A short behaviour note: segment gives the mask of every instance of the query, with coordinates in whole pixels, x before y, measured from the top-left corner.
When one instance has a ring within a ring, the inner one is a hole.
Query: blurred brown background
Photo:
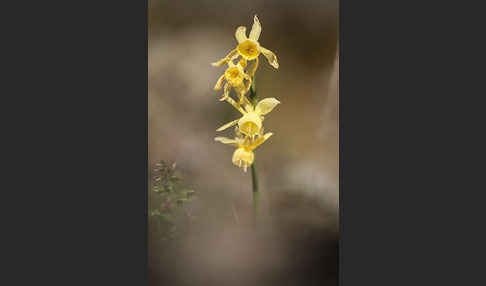
[[[167,249],[149,248],[149,271],[152,285],[337,285],[338,198],[338,0],[278,1],[150,0],[149,5],[149,59],[149,168],[160,160],[175,161],[187,185],[196,191],[197,197],[192,210],[202,218],[176,246]],[[264,120],[265,131],[275,133],[270,139],[257,149],[255,153],[260,182],[261,204],[260,231],[256,234],[249,226],[252,208],[250,172],[246,173],[232,164],[231,159],[234,148],[214,141],[215,136],[232,137],[232,129],[216,133],[219,126],[238,117],[238,112],[228,104],[217,100],[222,94],[211,89],[225,68],[212,67],[210,63],[223,57],[237,45],[233,34],[239,25],[246,26],[249,33],[255,13],[259,18],[263,28],[259,42],[277,54],[280,66],[278,70],[273,69],[262,55],[256,77],[258,98],[275,97],[282,102]]]

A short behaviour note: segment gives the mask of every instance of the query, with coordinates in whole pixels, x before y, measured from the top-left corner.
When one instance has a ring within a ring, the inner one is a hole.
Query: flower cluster
[[[256,15],[248,38],[246,35],[246,27],[242,26],[238,27],[235,34],[236,39],[238,43],[237,47],[233,50],[224,58],[211,64],[214,66],[220,66],[227,65],[225,72],[218,79],[214,89],[219,90],[223,89],[223,94],[219,101],[225,101],[229,103],[243,115],[239,118],[234,120],[218,128],[217,131],[221,131],[236,125],[235,130],[235,138],[231,139],[224,137],[216,137],[215,140],[225,144],[231,144],[237,148],[233,154],[232,163],[241,168],[246,172],[247,168],[253,164],[254,160],[254,155],[253,150],[263,143],[273,134],[271,132],[264,134],[263,121],[265,115],[272,111],[275,106],[281,102],[274,98],[266,98],[258,102],[252,98],[247,97],[247,94],[253,92],[252,87],[254,76],[259,64],[259,57],[260,53],[266,57],[270,65],[277,69],[279,66],[276,55],[271,51],[261,46],[258,41],[262,30],[261,25]],[[230,95],[232,88],[236,94],[236,101]],[[234,60],[237,60],[236,65]]]

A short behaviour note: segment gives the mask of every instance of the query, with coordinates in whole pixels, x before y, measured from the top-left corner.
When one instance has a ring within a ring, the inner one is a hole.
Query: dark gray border
[[[4,123],[12,127],[2,129],[2,141],[12,143],[2,161],[7,170],[3,174],[1,183],[11,183],[9,187],[2,186],[2,201],[10,210],[3,208],[7,224],[3,224],[3,245],[7,247],[2,256],[9,264],[2,279],[11,280],[1,285],[147,285],[147,105],[147,1],[83,1],[48,3],[21,3],[19,8],[3,9],[12,15],[9,31],[3,38],[4,46],[11,49],[2,66],[10,71],[1,86],[5,89],[2,110],[12,112]]]
[[[478,24],[480,9],[453,2],[440,4],[423,1],[340,1],[340,71],[339,75],[340,167],[340,221],[339,284],[343,286],[356,285],[482,285],[484,280],[479,264],[470,262],[484,243],[471,244],[470,240],[479,239],[475,230],[480,222],[474,227],[470,220],[482,217],[477,211],[482,209],[483,200],[471,198],[471,192],[481,192],[483,183],[473,181],[473,177],[482,171],[479,167],[470,168],[467,161],[479,156],[470,149],[476,140],[469,137],[482,127],[471,128],[482,111],[478,111],[467,96],[478,96],[484,88],[476,88],[474,84],[483,85],[482,81],[471,80],[471,75],[476,78],[482,72],[472,71],[468,65],[475,65],[479,62],[472,51],[478,47],[468,41],[474,41],[481,32]]]

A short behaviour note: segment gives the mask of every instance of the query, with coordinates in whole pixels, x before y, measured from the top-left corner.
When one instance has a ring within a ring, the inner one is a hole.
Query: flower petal
[[[246,68],[247,64],[247,61],[243,56],[238,63],[238,65],[240,65],[243,69]]]
[[[252,137],[258,134],[259,133],[262,126],[262,119],[257,112],[249,112],[239,119],[238,124],[240,132],[244,134]]]
[[[226,98],[229,98],[229,94],[231,90],[231,85],[227,83],[226,83],[224,87],[224,93],[220,99],[220,101],[224,101],[228,99]]]
[[[268,113],[272,111],[274,107],[280,103],[277,99],[273,98],[266,98],[262,100],[256,105],[255,111],[262,115],[268,114]]]
[[[261,33],[262,28],[257,16],[255,14],[254,18],[254,22],[251,30],[249,35],[249,39],[253,40],[254,41],[258,41],[259,37]]]
[[[250,112],[254,111],[254,108],[252,104],[246,104],[244,107],[247,113]]]
[[[230,144],[237,145],[238,141],[239,140],[227,138],[225,137],[217,137],[213,139],[216,140],[214,141],[220,142],[224,144]]]
[[[211,63],[212,66],[217,66],[217,67],[221,66],[225,64],[229,61],[234,59],[235,58],[239,56],[237,49],[235,49],[228,53],[228,55],[226,57],[216,62]]]
[[[224,78],[224,74],[221,76],[220,77],[214,87],[214,90],[221,90],[221,89],[223,85]]]
[[[246,168],[250,166],[254,161],[254,153],[250,150],[244,149],[246,148],[239,148],[234,151],[232,159],[233,164],[239,167],[243,167],[246,172]]]
[[[250,77],[253,77],[258,67],[259,63],[259,58],[257,58],[259,57],[255,58],[255,60],[253,64],[249,69],[248,73]]]
[[[244,86],[243,95],[244,95],[249,92],[252,83],[251,78],[245,82]]]
[[[238,43],[241,43],[247,40],[246,31],[246,27],[242,26],[241,26],[237,28],[235,34],[235,38],[237,39]]]
[[[234,120],[222,126],[215,131],[221,131],[226,129],[237,124],[239,120],[240,119],[235,119],[237,120]]]
[[[245,87],[245,86],[246,85],[242,84],[235,87],[234,88],[236,93],[238,97],[239,98],[238,103],[240,106],[244,103]]]
[[[270,132],[268,133],[266,133],[262,138],[261,136],[257,139],[250,145],[250,149],[253,150],[263,143],[270,137],[274,134]]]
[[[239,92],[240,100],[240,104],[244,104],[245,106],[245,110],[248,112],[252,111],[247,109],[246,106],[250,106],[252,105],[246,95],[251,87],[251,81],[247,81],[244,86],[242,86],[240,91]]]
[[[225,96],[225,101],[227,101],[229,103],[236,109],[241,113],[244,114],[246,114],[245,110],[237,103],[230,97],[228,95],[226,98]]]
[[[259,46],[259,50],[267,59],[270,64],[271,65],[275,68],[278,69],[279,65],[278,63],[277,56],[271,51],[261,46]]]

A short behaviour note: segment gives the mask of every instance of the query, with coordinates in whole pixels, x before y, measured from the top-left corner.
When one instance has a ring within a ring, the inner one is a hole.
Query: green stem
[[[254,214],[255,226],[257,221],[258,215],[259,198],[258,185],[258,178],[257,176],[255,164],[253,163],[251,167],[252,179],[252,186],[253,202]]]
[[[259,202],[258,181],[255,164],[254,163],[251,165],[252,181],[252,193],[253,199],[254,217],[254,221],[256,227],[256,225],[258,216]],[[249,95],[249,99],[253,105],[255,107],[258,101],[256,90],[256,86],[255,77],[253,76]]]
[[[255,78],[253,75],[252,79],[251,86],[249,93],[249,99],[251,103],[252,103],[254,107],[258,102],[256,90],[256,85]]]

